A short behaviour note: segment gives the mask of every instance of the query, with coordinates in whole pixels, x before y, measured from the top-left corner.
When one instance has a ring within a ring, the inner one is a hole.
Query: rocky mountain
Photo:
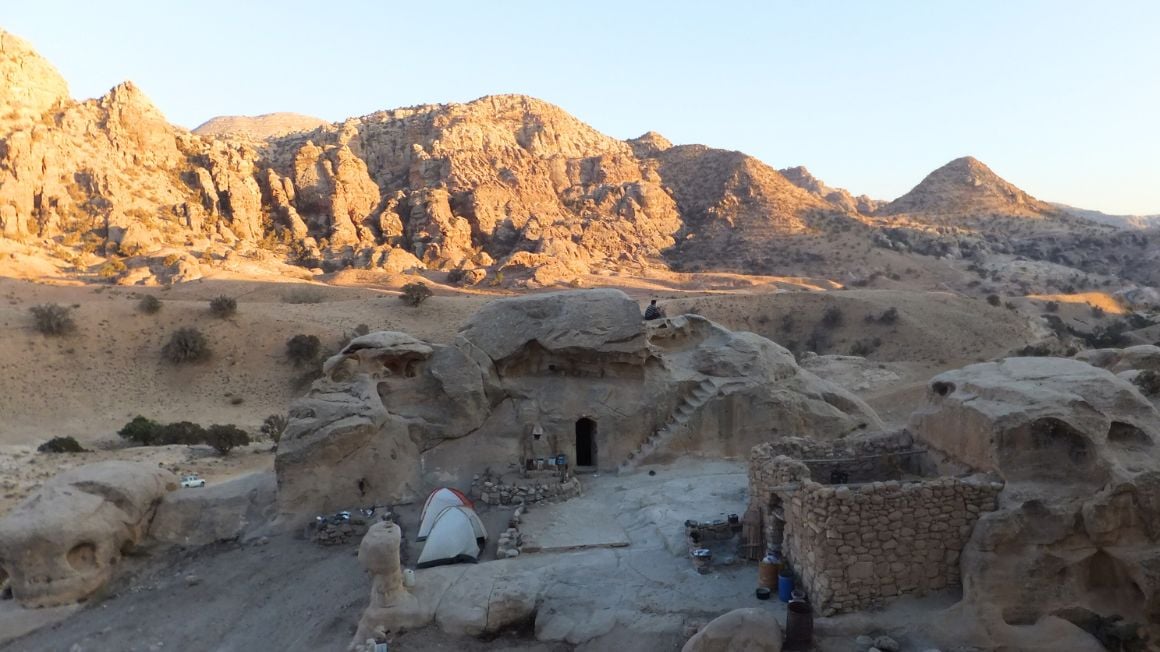
[[[254,116],[218,116],[207,121],[192,130],[194,134],[209,137],[225,137],[258,140],[265,140],[275,137],[312,130],[327,124],[323,119],[301,114],[286,112],[278,112]]]
[[[137,86],[126,81],[99,99],[73,101],[61,76],[20,39],[0,31],[0,35],[0,237],[68,265],[78,273],[128,283],[196,279],[202,265],[230,265],[245,257],[331,271],[352,267],[396,272],[411,268],[446,270],[463,282],[544,285],[573,282],[589,274],[637,273],[647,269],[824,275],[832,278],[869,276],[867,244],[900,253],[960,257],[1009,252],[1064,259],[1057,238],[1071,236],[1080,222],[1090,227],[1082,236],[1104,238],[1103,227],[1079,220],[1026,194],[972,158],[957,159],[932,173],[908,194],[887,204],[827,186],[802,166],[778,171],[743,153],[693,145],[676,146],[654,131],[627,141],[610,138],[547,102],[519,95],[489,96],[464,104],[434,104],[382,111],[332,124],[296,113],[212,119],[192,132],[171,125]],[[1108,267],[1113,245],[1098,244],[1070,263]]]
[[[970,156],[955,159],[932,172],[909,192],[881,207],[876,213],[883,215],[909,214],[933,217],[975,215],[995,215],[1040,218],[1057,215],[1058,211],[1049,204],[1039,201],[1000,177],[980,161]]]

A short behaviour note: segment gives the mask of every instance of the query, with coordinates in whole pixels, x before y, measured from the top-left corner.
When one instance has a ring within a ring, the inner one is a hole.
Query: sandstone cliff
[[[488,96],[465,104],[427,105],[383,111],[333,124],[295,114],[213,119],[191,133],[172,125],[130,81],[93,100],[71,101],[63,78],[22,40],[0,33],[0,235],[78,275],[130,283],[196,279],[200,264],[222,264],[241,255],[332,271],[353,267],[396,271],[416,267],[454,272],[461,283],[483,282],[536,286],[575,282],[590,274],[638,273],[649,268],[860,277],[869,260],[838,253],[871,243],[904,253],[964,257],[983,252],[1018,253],[1035,258],[1053,257],[1054,238],[1080,223],[1004,181],[975,159],[957,159],[931,174],[910,193],[886,205],[830,187],[801,167],[778,171],[745,154],[697,145],[676,146],[654,131],[624,142],[605,135],[551,104],[521,95]],[[1122,243],[1089,240],[1110,228],[1091,224],[1074,265],[1086,270],[1125,267],[1116,257]],[[1047,226],[1026,233],[1028,222]]]

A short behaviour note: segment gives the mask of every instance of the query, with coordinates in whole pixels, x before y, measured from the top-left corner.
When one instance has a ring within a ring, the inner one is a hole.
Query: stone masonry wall
[[[817,608],[825,615],[867,608],[899,595],[924,593],[960,583],[959,555],[981,513],[996,509],[996,497],[1003,486],[978,475],[965,478],[940,478],[908,483],[889,481],[856,486],[826,486],[807,480],[795,488],[777,492],[785,513],[784,552]]]

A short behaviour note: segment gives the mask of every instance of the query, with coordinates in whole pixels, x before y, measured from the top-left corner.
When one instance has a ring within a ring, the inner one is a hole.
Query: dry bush
[[[237,302],[235,298],[224,295],[221,295],[212,299],[209,305],[211,314],[216,317],[224,319],[233,316],[237,311]]]
[[[162,303],[159,299],[152,295],[144,295],[138,302],[137,306],[139,311],[145,314],[155,314],[161,310]]]
[[[33,316],[35,330],[42,334],[50,336],[61,336],[73,332],[76,326],[69,308],[56,304],[44,304],[31,307],[30,311]]]
[[[433,294],[429,287],[424,282],[415,282],[403,286],[402,293],[398,299],[413,307],[418,306]]]
[[[210,357],[211,351],[207,340],[200,330],[190,327],[185,327],[174,332],[167,343],[163,346],[162,352],[163,358],[174,364],[179,364],[203,361]]]

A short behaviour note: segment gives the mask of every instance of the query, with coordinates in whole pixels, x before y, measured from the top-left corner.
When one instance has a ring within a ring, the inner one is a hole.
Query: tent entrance
[[[575,432],[575,464],[579,467],[591,467],[596,465],[597,455],[597,448],[596,439],[597,425],[594,420],[587,418],[582,418],[576,421]]]

